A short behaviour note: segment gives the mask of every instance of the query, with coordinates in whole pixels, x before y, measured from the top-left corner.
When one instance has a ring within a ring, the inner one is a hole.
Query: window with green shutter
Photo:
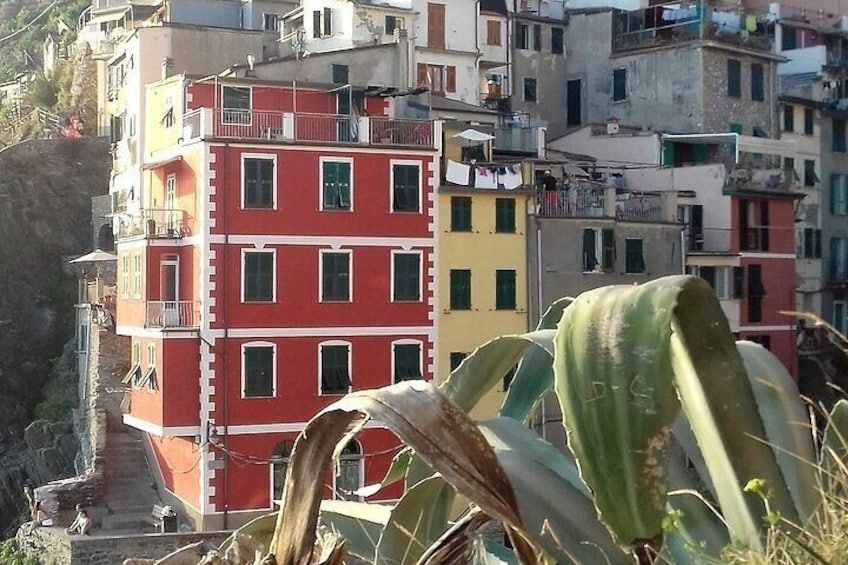
[[[848,198],[845,197],[848,192],[848,175],[843,175],[832,173],[830,179],[830,210],[833,215],[844,215],[848,214]]]
[[[322,301],[330,301],[343,302],[350,301],[350,265],[351,257],[350,253],[338,252],[326,252],[321,254],[322,270],[322,279],[321,283],[322,291]]]
[[[421,270],[421,255],[418,253],[393,253],[393,301],[421,301],[421,296],[420,274]]]
[[[243,175],[242,198],[244,209],[269,209],[274,207],[274,197],[273,193],[274,181],[274,161],[270,158],[245,158],[243,162]]]
[[[495,233],[515,233],[516,229],[515,214],[515,199],[509,198],[497,198],[495,204]]]
[[[392,212],[418,212],[420,208],[420,199],[419,166],[413,165],[393,164],[393,171],[392,202]]]
[[[625,240],[625,246],[626,264],[625,269],[626,273],[643,273],[646,271],[643,253],[643,239],[627,238]]]
[[[274,346],[244,346],[243,351],[243,394],[244,398],[257,397],[270,397],[274,395]]]
[[[832,152],[846,152],[846,122],[844,119],[832,118]]]
[[[346,161],[322,161],[322,209],[327,210],[351,210],[351,163]]]
[[[751,63],[751,99],[754,101],[764,101],[765,98],[764,93],[764,68],[762,64],[756,63]]]
[[[830,240],[830,269],[831,279],[835,279],[839,280],[844,279],[848,276],[848,239],[839,237],[832,237]]]
[[[516,307],[516,270],[496,270],[496,304],[495,306],[497,310],[514,310]]]
[[[243,268],[243,296],[245,302],[272,302],[274,298],[274,256],[272,252],[266,251],[248,251],[244,253]]]
[[[349,363],[350,357],[350,346],[346,344],[322,344],[320,347],[321,363],[321,394],[346,394],[350,389],[351,383]]]
[[[732,98],[741,98],[741,61],[734,59],[727,59],[727,95]]]
[[[472,201],[471,197],[457,196],[452,196],[450,201],[451,205],[451,231],[456,232],[472,232]]]
[[[471,270],[450,270],[450,310],[471,310]]]
[[[421,367],[421,343],[414,343],[408,344],[400,343],[398,344],[393,344],[394,375],[393,375],[395,383],[407,380],[414,380],[422,378]]]

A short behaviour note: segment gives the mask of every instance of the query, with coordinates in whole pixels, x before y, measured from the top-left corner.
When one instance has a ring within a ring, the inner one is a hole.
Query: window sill
[[[338,213],[348,213],[352,212],[352,208],[321,208],[320,210],[321,212]]]
[[[242,304],[249,305],[262,305],[273,304],[277,302],[274,300],[242,300]]]
[[[391,210],[390,213],[405,214],[422,214],[421,210]]]
[[[247,396],[243,394],[242,395],[241,399],[246,400],[251,400],[272,399],[276,398],[276,395],[266,396],[258,396],[260,395],[252,396]]]
[[[340,397],[352,392],[352,389],[350,389],[346,391],[341,391],[335,392],[331,391],[329,392],[319,391],[319,397]]]
[[[318,302],[324,304],[351,304],[353,300],[347,299],[341,299],[337,300],[327,299],[322,299]]]
[[[392,298],[391,303],[396,304],[420,304],[424,301],[420,298],[415,298],[417,299],[393,299]]]

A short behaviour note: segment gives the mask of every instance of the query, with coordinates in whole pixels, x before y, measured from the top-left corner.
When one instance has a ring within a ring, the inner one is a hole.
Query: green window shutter
[[[837,192],[839,189],[839,175],[831,172],[830,179],[830,213],[835,215],[836,211]]]
[[[740,298],[744,297],[744,290],[745,276],[744,267],[738,266],[740,267],[732,267],[733,287],[733,298]]]
[[[332,162],[324,162],[322,166],[323,170],[323,207],[326,209],[333,209],[337,207],[338,199],[338,180],[337,176],[338,170],[338,163]]]
[[[472,231],[472,223],[471,219],[472,205],[472,201],[470,197],[463,197],[455,196],[451,198],[451,231],[458,232],[468,232]]]
[[[327,301],[349,301],[349,295],[350,255],[345,253],[326,253],[322,255],[322,272],[323,276],[322,285],[322,291],[323,299]]]
[[[450,270],[450,306],[451,310],[471,310],[471,270]]]
[[[602,232],[602,266],[604,270],[615,270],[615,241],[614,230],[610,229],[604,229]]]
[[[398,253],[393,255],[394,261],[394,285],[393,300],[398,301],[418,301],[421,299],[420,294],[420,263],[421,257],[419,254],[407,253]]]
[[[272,253],[254,252],[252,253],[246,253],[244,257],[244,271],[243,275],[244,297],[245,301],[273,301],[273,258]]]
[[[396,344],[394,347],[394,360],[395,364],[394,371],[394,382],[409,380],[421,379],[421,346],[418,344]]]
[[[247,397],[265,397],[273,395],[273,347],[252,347],[244,349],[244,395]]]
[[[645,266],[643,254],[643,241],[640,239],[631,239],[629,238],[625,240],[625,263],[626,261],[625,272],[630,273],[643,273],[645,270]]]
[[[515,270],[496,270],[496,310],[514,310],[516,306],[516,274]]]
[[[324,394],[343,394],[348,392],[351,383],[350,374],[348,363],[349,359],[349,346],[345,345],[325,345],[321,347],[322,366],[321,381],[321,392]]]
[[[670,167],[674,165],[675,157],[675,143],[668,141],[663,141],[662,148],[663,166]]]
[[[837,265],[838,263],[837,256],[839,252],[839,242],[838,238],[832,237],[830,239],[830,275],[832,279],[836,278],[837,274]]]
[[[350,209],[351,205],[351,164],[346,162],[342,163],[337,163],[336,172],[336,176],[338,187],[338,198],[339,208],[344,209]]]
[[[495,229],[496,233],[515,233],[516,229],[515,222],[515,200],[510,198],[498,198],[496,201],[496,208]]]
[[[583,260],[583,271],[587,272],[595,270],[598,265],[598,260],[596,254],[596,231],[593,229],[583,229],[583,248],[582,252]]]
[[[693,148],[693,159],[696,164],[705,164],[707,161],[707,146],[704,144],[696,144]]]

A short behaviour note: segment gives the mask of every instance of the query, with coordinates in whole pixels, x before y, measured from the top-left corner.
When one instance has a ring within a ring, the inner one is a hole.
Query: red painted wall
[[[163,417],[163,426],[198,426],[199,402],[199,384],[200,380],[199,369],[199,359],[200,339],[169,339],[163,340],[163,352],[161,356],[162,369],[159,374],[160,388],[165,391]]]
[[[202,506],[200,499],[200,458],[201,454],[198,446],[194,444],[192,438],[160,438],[149,435],[154,455],[166,488],[198,511]]]

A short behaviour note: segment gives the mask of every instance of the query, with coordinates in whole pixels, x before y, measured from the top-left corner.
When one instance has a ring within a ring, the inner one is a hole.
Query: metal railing
[[[662,221],[662,205],[660,196],[638,196],[623,200],[616,201],[616,218],[623,221],[640,222],[657,222]]]
[[[605,189],[601,187],[578,186],[580,185],[562,190],[537,192],[537,199],[538,215],[544,217],[605,217]]]
[[[533,153],[537,152],[538,148],[538,128],[532,127],[506,127],[504,128],[495,128],[494,133],[495,138],[493,144],[495,149]]]
[[[189,328],[198,327],[200,318],[200,303],[193,301],[148,301],[146,304],[146,310],[145,327],[162,329],[167,328]]]
[[[145,209],[138,212],[124,213],[115,217],[116,227],[116,239],[123,239],[142,236],[149,238],[169,238],[174,239],[183,237],[187,229],[185,222],[185,211],[174,209]]]
[[[432,122],[423,120],[416,120],[370,117],[370,134],[369,138],[372,145],[403,145],[428,147],[433,146],[433,127]]]
[[[334,142],[351,143],[358,141],[358,128],[355,118],[349,115],[325,114],[296,113],[294,123],[294,141]]]

